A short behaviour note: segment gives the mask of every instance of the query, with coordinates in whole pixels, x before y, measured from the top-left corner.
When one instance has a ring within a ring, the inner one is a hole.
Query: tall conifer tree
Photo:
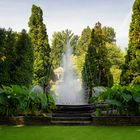
[[[94,39],[95,41],[95,33],[94,29],[92,29],[90,41],[85,59],[85,63],[84,64],[82,73],[83,85],[85,89],[85,92],[88,94],[88,98],[92,97],[92,96],[94,93],[94,89],[93,89],[95,85],[95,83],[97,80],[97,64],[96,57],[97,57],[96,48],[95,50],[96,46]]]
[[[123,65],[121,77],[121,84],[123,85],[136,84],[140,84],[140,13],[140,0],[135,0],[133,7],[132,21],[131,21],[129,33],[129,44],[126,57],[125,58],[125,64]]]
[[[41,86],[44,82],[49,81],[50,74],[51,70],[50,53],[51,50],[49,45],[48,38],[48,37],[45,24],[43,22],[43,13],[40,7],[38,7],[35,5],[33,5],[32,8],[32,13],[29,22],[29,29],[30,27],[29,34],[30,36],[32,41],[34,52],[34,77],[33,84],[41,84]]]
[[[94,91],[94,86],[112,86],[113,82],[113,78],[110,71],[110,62],[108,61],[107,54],[107,49],[105,45],[105,42],[104,37],[102,31],[101,23],[98,22],[92,30],[90,42],[88,46],[88,50],[86,55],[85,62],[83,69],[83,82],[86,90],[87,90],[89,98],[93,95]]]
[[[95,32],[95,41],[94,39],[96,46],[96,51],[97,55],[95,59],[96,59],[97,63],[97,80],[95,82],[95,86],[109,86],[109,87],[113,85],[113,78],[111,74],[110,69],[111,65],[110,62],[107,57],[108,57],[108,51],[106,47],[106,40],[104,39],[103,30],[100,22],[99,22],[97,23],[96,23],[94,28]]]
[[[0,55],[0,85],[7,85],[14,84],[14,79],[13,79],[15,67],[15,62],[16,58],[15,51],[16,35],[17,34],[10,29],[9,28],[7,32],[5,29],[1,29],[0,34],[0,41],[1,39],[0,44],[1,42],[0,46],[1,50]]]
[[[18,34],[18,36],[15,47],[16,60],[15,65],[15,72],[13,77],[15,84],[28,86],[32,83],[33,75],[33,50],[32,46],[31,41],[27,33],[26,34],[26,30],[23,29],[21,33]]]

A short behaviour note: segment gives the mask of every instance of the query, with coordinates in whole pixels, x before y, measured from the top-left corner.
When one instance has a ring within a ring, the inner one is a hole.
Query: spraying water
[[[69,42],[67,42],[67,49],[65,55],[63,55],[63,69],[64,73],[62,82],[59,84],[58,85],[58,98],[56,100],[56,104],[71,105],[79,105],[86,104],[85,99],[84,101],[84,96],[82,92],[81,85],[77,79],[77,78],[73,69],[73,63],[71,59],[71,47]]]
[[[38,93],[43,93],[44,92],[42,87],[38,85],[35,85],[31,90],[31,92]]]

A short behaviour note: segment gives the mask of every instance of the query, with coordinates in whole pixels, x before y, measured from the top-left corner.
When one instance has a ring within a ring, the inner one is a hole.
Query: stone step
[[[92,120],[91,113],[91,112],[95,110],[95,106],[93,105],[85,104],[87,105],[57,105],[57,109],[54,113],[53,111],[52,117],[51,124],[62,125],[90,125],[91,123],[91,118]]]
[[[66,113],[62,112],[64,113],[54,113],[53,112],[52,117],[91,117],[91,113],[86,113],[88,112],[84,113],[78,113],[80,112],[76,113]]]
[[[86,104],[88,105],[57,105],[57,107],[58,109],[56,110],[61,111],[79,111],[77,112],[82,111],[90,111],[95,109],[95,107],[96,106],[92,105]]]
[[[55,120],[58,121],[90,121],[91,119],[91,117],[53,117],[52,120],[55,121]]]
[[[85,111],[87,110],[79,111],[65,111],[57,110],[54,112],[52,113],[63,114],[84,114],[88,113],[89,114],[95,111],[91,110]]]
[[[53,125],[91,125],[91,121],[56,121],[52,120],[51,123]]]

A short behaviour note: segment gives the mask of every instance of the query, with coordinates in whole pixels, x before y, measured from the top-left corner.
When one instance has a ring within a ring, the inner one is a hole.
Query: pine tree
[[[19,34],[18,35],[15,47],[16,60],[15,65],[15,69],[13,78],[14,80],[14,84],[23,85],[27,86],[31,85],[33,77],[33,50],[32,46],[31,41],[27,33],[26,34],[26,30],[23,29],[21,33]]]
[[[32,8],[32,13],[29,22],[29,29],[30,27],[29,34],[30,36],[32,41],[34,52],[34,77],[33,84],[41,84],[41,86],[44,82],[49,81],[51,73],[51,69],[50,54],[51,50],[49,45],[47,33],[45,24],[43,22],[43,13],[40,7],[33,5]]]
[[[129,43],[128,47],[127,54],[125,57],[125,63],[122,68],[121,80],[121,84],[123,85],[136,84],[140,84],[140,13],[140,0],[135,0],[133,7],[132,21],[131,21],[129,33]]]

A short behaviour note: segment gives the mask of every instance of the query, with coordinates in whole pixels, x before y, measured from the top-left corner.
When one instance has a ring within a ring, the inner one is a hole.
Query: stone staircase
[[[57,110],[54,112],[53,113],[52,117],[51,124],[58,125],[90,125],[91,123],[91,113],[94,109],[95,108],[94,105],[90,105],[88,104],[86,105],[57,105]]]

